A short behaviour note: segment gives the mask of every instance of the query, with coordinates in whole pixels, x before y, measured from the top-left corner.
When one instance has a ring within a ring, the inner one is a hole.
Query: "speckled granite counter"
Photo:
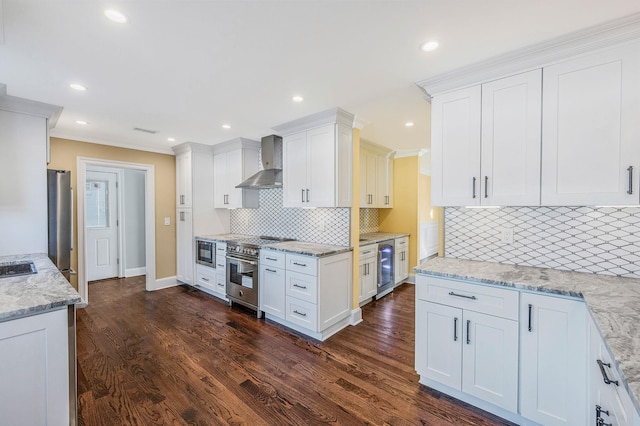
[[[418,274],[460,279],[482,283],[574,297],[585,300],[591,313],[614,357],[630,391],[636,409],[640,414],[640,335],[636,326],[640,321],[640,280],[584,273],[475,261],[445,258],[440,257],[432,259],[413,269]]]
[[[408,237],[410,235],[407,233],[394,233],[377,232],[373,233],[360,234],[360,239],[360,246],[364,246],[364,245],[376,243],[387,240],[392,239],[404,237]]]
[[[81,302],[81,297],[52,263],[46,254],[29,254],[25,255],[6,256],[0,257],[0,263],[31,260],[35,263],[37,274],[0,278],[0,322],[38,314]]]
[[[282,251],[317,257],[323,257],[337,254],[350,251],[353,249],[348,246],[342,246],[322,244],[298,241],[289,241],[287,242],[282,242],[264,245],[260,248],[265,248]]]
[[[199,239],[212,241],[217,242],[223,242],[234,241],[251,238],[255,238],[256,237],[251,235],[237,234],[218,234],[214,235],[199,235],[194,238]]]

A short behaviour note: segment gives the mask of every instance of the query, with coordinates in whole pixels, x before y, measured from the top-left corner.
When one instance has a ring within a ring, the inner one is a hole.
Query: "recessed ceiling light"
[[[429,52],[433,51],[439,47],[439,43],[435,40],[431,40],[422,44],[420,47],[421,50],[425,52]]]
[[[224,129],[231,129],[231,126],[228,124],[223,124],[221,127]]]
[[[83,120],[76,120],[75,123],[81,125],[86,125],[89,123]]]
[[[121,24],[125,23],[129,20],[128,19],[125,15],[118,11],[114,9],[108,9],[104,11],[104,15],[110,20],[117,23]]]
[[[87,89],[86,87],[80,84],[74,83],[73,83],[69,85],[70,87],[71,88],[77,91],[86,91]]]
[[[410,121],[404,123],[405,127],[413,127],[414,125],[414,123]]]
[[[303,101],[305,99],[301,96],[297,95],[292,97],[293,102],[297,102],[298,103]]]
[[[167,140],[170,142],[175,142],[176,139],[172,137],[169,137]]]

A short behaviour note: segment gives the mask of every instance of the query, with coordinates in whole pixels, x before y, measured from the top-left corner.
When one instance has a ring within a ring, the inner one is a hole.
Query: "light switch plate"
[[[164,220],[164,225],[166,226],[170,226],[170,217],[165,217]]]
[[[514,242],[514,229],[512,228],[502,228],[501,231],[501,242],[504,243],[509,244],[513,244]]]

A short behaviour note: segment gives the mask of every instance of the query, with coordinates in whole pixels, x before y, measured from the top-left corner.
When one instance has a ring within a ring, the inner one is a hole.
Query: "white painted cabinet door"
[[[464,206],[480,204],[480,146],[481,124],[481,85],[471,87],[434,97],[432,103],[432,136],[431,140],[432,154],[432,186],[431,201],[433,206]]]
[[[307,186],[308,194],[305,194],[306,203],[303,206],[310,207],[331,207],[335,205],[335,185],[336,173],[335,150],[335,125],[332,124],[307,131],[307,169],[308,173]]]
[[[487,83],[482,85],[482,118],[480,194],[481,200],[480,204],[487,205],[529,206],[540,205],[540,177],[541,135],[542,71],[540,69]]]
[[[378,194],[376,186],[378,173],[377,166],[377,156],[370,152],[362,150],[360,156],[360,207],[367,208],[371,208],[378,207]]]
[[[409,247],[408,245],[409,241],[408,237],[401,238],[395,239],[394,246],[395,253],[394,254],[394,282],[397,284],[409,276]]]
[[[366,256],[366,257],[360,256],[360,285],[359,302],[361,303],[375,296],[377,292],[377,257]]]
[[[227,190],[228,186],[227,159],[227,153],[214,155],[214,208],[228,208],[228,194]]]
[[[542,205],[630,205],[639,203],[638,189],[640,170],[640,93],[640,44],[632,43],[620,47],[605,49],[592,54],[544,68],[543,99],[542,161]]]
[[[416,300],[416,329],[415,342],[416,370],[421,376],[438,382],[460,391],[462,382],[462,351],[461,346],[463,339],[462,332],[462,309],[437,304],[420,300]]]
[[[518,322],[493,316],[465,310],[463,315],[464,339],[462,346],[463,351],[462,378],[462,391],[477,397],[515,413],[518,408]]]
[[[379,155],[375,157],[377,161],[376,174],[376,178],[377,208],[392,208],[393,176],[393,159],[386,156]]]
[[[285,269],[277,268],[270,266],[260,266],[260,302],[261,310],[278,318],[285,319],[286,313],[286,282]]]
[[[227,153],[227,182],[228,204],[229,208],[243,208],[243,190],[235,187],[235,186],[240,184],[244,180],[243,165],[243,154],[242,150],[235,150]]]
[[[191,152],[186,152],[176,155],[176,182],[177,186],[176,197],[176,203],[177,207],[192,207],[192,171]]]
[[[526,418],[548,426],[561,425],[587,425],[587,367],[586,363],[588,350],[587,339],[586,309],[583,302],[522,292],[520,303],[520,414]]]
[[[306,132],[303,132],[283,137],[283,207],[306,207],[305,198],[307,186],[307,153]]]
[[[192,222],[192,213],[191,209],[178,209],[176,221],[177,243],[177,266],[176,279],[181,282],[188,284],[193,284],[194,264],[194,244]]]

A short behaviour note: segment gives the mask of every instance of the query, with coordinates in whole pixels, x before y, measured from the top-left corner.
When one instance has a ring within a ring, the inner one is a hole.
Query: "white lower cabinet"
[[[586,306],[584,302],[549,296],[527,293],[522,293],[520,307],[520,325],[521,329],[520,350],[520,379],[521,415],[544,425],[586,425],[587,379],[586,354],[587,350],[586,325]]]
[[[272,315],[281,319],[285,319],[286,301],[286,281],[284,265],[286,253],[262,249],[260,252],[260,259],[259,280],[260,284],[259,289],[260,293],[259,297],[261,310],[266,314]]]
[[[409,237],[403,237],[395,239],[394,246],[395,251],[394,254],[394,279],[396,285],[409,277]]]
[[[359,302],[361,305],[370,300],[377,294],[377,262],[378,244],[370,244],[360,248],[359,255]]]
[[[225,255],[226,251],[226,243],[216,241],[215,265],[212,267],[200,264],[195,264],[195,278],[193,281],[193,285],[199,289],[215,296],[224,301],[228,301],[226,294],[226,259]]]
[[[416,370],[423,377],[491,403],[508,411],[517,412],[518,402],[518,324],[516,320],[497,317],[463,308],[452,299],[450,306],[419,299],[416,306]],[[478,296],[451,288],[451,293],[458,294],[462,301],[478,300]]]
[[[640,425],[640,418],[634,407],[630,396],[622,381],[621,375],[617,369],[615,361],[604,341],[596,324],[590,318],[589,325],[589,356],[588,360],[589,376],[589,388],[588,425],[636,426]]]

